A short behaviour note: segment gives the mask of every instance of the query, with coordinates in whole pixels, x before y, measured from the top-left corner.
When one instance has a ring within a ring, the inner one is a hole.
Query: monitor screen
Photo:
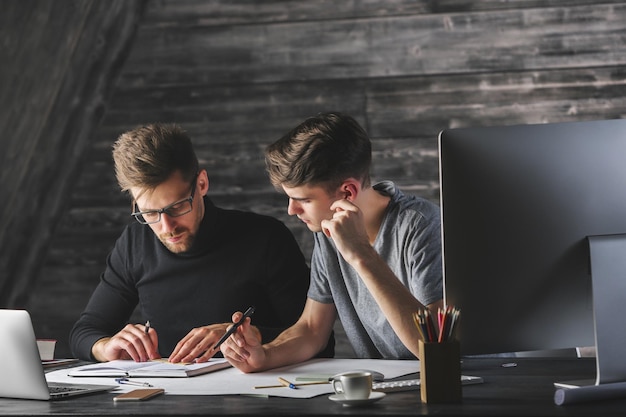
[[[594,324],[588,236],[626,233],[626,120],[601,121],[448,129],[439,133],[439,147],[445,302],[462,310],[458,332],[463,355],[560,349],[594,345]]]

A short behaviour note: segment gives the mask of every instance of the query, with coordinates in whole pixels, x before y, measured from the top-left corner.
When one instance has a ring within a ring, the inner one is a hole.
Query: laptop
[[[30,315],[26,310],[20,310],[0,309],[0,397],[45,400],[54,400],[74,396],[108,391],[118,387],[114,385],[47,383],[44,370],[37,345]]]

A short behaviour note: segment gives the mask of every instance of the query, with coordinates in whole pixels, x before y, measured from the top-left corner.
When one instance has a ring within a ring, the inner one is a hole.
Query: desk
[[[624,416],[626,412],[626,398],[617,400],[584,403],[557,407],[553,401],[554,391],[553,382],[573,379],[590,378],[595,375],[595,360],[590,358],[464,358],[462,368],[462,373],[484,377],[485,383],[463,386],[463,402],[459,404],[421,404],[419,391],[388,393],[386,397],[376,403],[363,407],[346,407],[331,401],[324,395],[309,399],[295,399],[274,397],[262,398],[235,395],[229,396],[161,396],[145,402],[115,404],[112,399],[114,394],[108,393],[53,402],[26,400],[0,399],[0,415],[59,416],[81,415],[98,416],[125,415],[236,416],[256,415],[289,416],[355,415],[362,416],[380,415],[401,416],[429,415],[446,416],[530,416],[534,417],[551,416]],[[512,360],[517,363],[517,367],[503,367],[499,365]]]

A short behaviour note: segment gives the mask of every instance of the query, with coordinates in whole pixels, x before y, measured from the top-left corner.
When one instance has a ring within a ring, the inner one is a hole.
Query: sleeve
[[[90,298],[85,308],[71,330],[69,340],[72,353],[77,359],[93,361],[91,350],[94,343],[101,338],[112,336],[124,327],[138,303],[138,296],[134,285],[130,279],[126,278],[127,260],[129,255],[128,230],[127,229],[117,241],[113,249],[107,258],[105,271],[101,274],[100,281]]]
[[[332,256],[337,256],[335,252],[333,255],[330,246],[332,245],[331,240],[327,238],[321,233],[314,233],[314,247],[311,262],[311,281],[308,292],[308,297],[323,304],[327,304],[334,303],[334,299],[330,287],[328,279],[329,269],[327,259],[331,259]]]
[[[442,265],[440,216],[436,213],[431,216],[422,216],[413,230],[412,243],[409,247],[411,252],[409,256],[412,261],[412,270],[411,291],[418,300],[426,306],[443,298],[443,269]]]

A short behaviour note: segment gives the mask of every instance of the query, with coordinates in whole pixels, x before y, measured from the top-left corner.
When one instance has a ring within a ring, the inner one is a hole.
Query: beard
[[[176,230],[170,233],[166,233],[159,235],[159,239],[162,243],[170,252],[175,253],[182,253],[186,252],[190,250],[195,240],[195,235],[188,230]],[[178,237],[178,240],[174,241],[169,240],[174,237]]]

